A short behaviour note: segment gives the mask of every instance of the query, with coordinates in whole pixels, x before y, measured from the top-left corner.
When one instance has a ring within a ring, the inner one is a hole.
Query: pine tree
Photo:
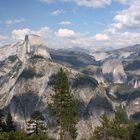
[[[112,121],[111,125],[112,127],[111,126],[112,133],[111,131],[112,137],[113,137],[117,139],[123,139],[125,136],[125,134],[127,130],[125,129],[127,129],[127,125],[126,125],[128,121],[127,116],[126,118],[126,114],[124,110],[121,106],[119,106],[116,111],[115,114],[115,116],[113,120]]]
[[[124,139],[127,140],[132,140],[132,136],[135,124],[136,123],[132,120],[128,120],[128,123],[126,125],[124,135]]]
[[[134,128],[132,136],[132,140],[140,140],[140,121]]]
[[[12,115],[11,117],[10,111],[7,115],[6,120],[6,131],[8,132],[17,130],[16,129],[16,125],[15,127],[14,123],[12,119]]]
[[[101,140],[109,140],[110,134],[111,122],[109,118],[105,112],[102,116],[101,114],[100,121],[101,125],[96,127],[93,135],[95,136],[92,136],[96,139]]]
[[[0,132],[2,132],[6,131],[6,125],[4,121],[5,115],[4,116],[4,111],[0,109]]]
[[[73,95],[72,95],[69,84],[68,78],[66,74],[63,70],[62,67],[59,72],[57,74],[56,78],[54,82],[53,88],[55,93],[52,96],[52,103],[50,104],[49,105],[50,114],[54,117],[57,123],[57,124],[60,128],[60,138],[61,140],[66,139],[69,137],[76,138],[77,134],[76,132],[76,128],[75,126],[77,122],[78,117],[77,108],[77,102]],[[66,136],[67,138],[65,138],[65,134]]]
[[[94,131],[93,135],[90,140],[140,140],[140,134],[139,136],[140,130],[140,124],[139,126],[135,126],[135,130],[134,127],[135,122],[133,120],[129,120],[124,109],[120,106],[116,108],[115,116],[114,118],[110,118],[105,114],[104,114],[100,117],[100,121],[101,125],[100,126],[96,126]]]
[[[46,125],[45,120],[41,112],[39,111],[34,111],[31,115],[31,119],[25,123],[27,123],[27,129],[28,133],[34,133],[38,135],[40,132],[45,132],[47,128]]]

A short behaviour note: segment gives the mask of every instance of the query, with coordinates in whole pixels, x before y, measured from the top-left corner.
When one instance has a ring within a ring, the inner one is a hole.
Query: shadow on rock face
[[[113,74],[111,73],[108,73],[104,74],[105,79],[109,82],[112,82],[113,80]]]
[[[91,99],[89,103],[85,112],[85,118],[88,119],[88,117],[96,115],[96,116],[100,116],[103,112],[109,113],[113,113],[114,112],[113,109],[112,105],[108,100],[106,97],[102,97],[98,95],[97,95]]]
[[[87,106],[88,104],[83,101],[78,100],[78,106],[77,110],[79,114],[80,119],[84,119],[84,115],[86,115],[85,112],[87,108]]]
[[[140,121],[140,112],[136,112],[136,113],[130,116],[131,118],[137,121]]]
[[[33,79],[35,77],[42,77],[43,75],[44,74],[39,74],[33,71],[34,70],[29,70],[25,69],[20,76],[19,79],[27,79],[25,80],[29,79]]]
[[[87,76],[80,76],[72,80],[72,88],[84,88],[88,87],[91,88],[89,87],[93,88],[97,87],[98,83],[95,79]]]
[[[55,82],[55,81],[57,78],[57,74],[52,74],[49,78],[48,86],[49,84],[49,86],[53,86]]]
[[[23,118],[27,118],[31,116],[32,112],[36,110],[39,103],[40,105],[42,101],[41,101],[39,96],[31,91],[29,92],[18,95],[15,95],[12,99],[10,103],[7,108],[8,108],[8,110],[14,114],[16,114],[20,117]]]

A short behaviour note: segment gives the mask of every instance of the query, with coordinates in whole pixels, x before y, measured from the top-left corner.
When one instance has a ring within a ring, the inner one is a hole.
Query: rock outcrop
[[[104,63],[102,67],[102,71],[104,76],[109,82],[118,83],[123,83],[127,81],[127,76],[125,72],[122,64],[121,61],[120,61],[116,59],[111,59],[113,60],[109,60]]]
[[[112,116],[113,116],[116,107],[125,102],[125,105],[128,116],[131,116],[140,110],[139,105],[140,103],[138,91],[134,94],[129,94],[125,97],[116,93],[116,89],[107,89],[103,84],[99,84],[93,77],[90,77],[78,71],[60,64],[53,61],[52,60],[47,48],[42,41],[39,36],[34,35],[30,35],[26,36],[24,41],[21,41],[14,45],[9,53],[0,57],[0,108],[6,111],[10,111],[19,129],[26,129],[26,122],[30,117],[33,111],[40,110],[43,114],[47,121],[47,122],[52,121],[48,111],[48,103],[52,100],[50,95],[54,92],[52,89],[52,81],[60,68],[64,69],[68,75],[70,82],[73,94],[78,100],[78,110],[80,115],[80,119],[77,125],[78,133],[77,139],[87,138],[91,135],[93,131],[95,126],[100,124],[99,121],[100,115],[105,112]],[[99,72],[97,78],[100,81],[104,81],[103,76],[110,82],[112,81],[115,83],[123,83],[127,78],[125,73],[121,62],[117,60],[111,60],[104,63],[102,67],[102,71]],[[49,134],[55,137],[57,133],[52,131],[48,130]],[[2,48],[4,54],[6,54],[6,46]],[[100,73],[104,73],[100,78]]]
[[[17,43],[14,45],[8,45],[0,48],[0,61],[2,61],[10,56],[15,55],[17,55],[19,59],[23,62],[24,62],[30,57],[33,55],[36,55],[41,56],[47,59],[51,59],[51,57],[49,53],[48,52],[46,45],[40,37],[36,35],[32,34],[25,36],[25,40],[22,40]]]
[[[13,52],[5,59],[0,62],[0,108],[12,113],[13,118],[19,129],[26,129],[26,122],[30,117],[33,111],[40,110],[49,122],[50,118],[48,111],[48,103],[50,100],[50,94],[53,93],[51,81],[52,81],[54,75],[58,72],[61,67],[67,72],[70,80],[72,88],[75,94],[75,97],[84,102],[88,104],[88,103],[94,94],[94,88],[98,86],[98,82],[93,78],[89,78],[77,71],[59,64],[52,61],[50,56],[46,49],[38,39],[38,36],[26,36],[25,41],[22,41],[14,45],[14,47],[16,50],[13,54]],[[86,105],[83,109],[81,105],[78,110],[82,109],[80,110],[81,116],[83,116]],[[89,94],[89,97],[86,96]]]

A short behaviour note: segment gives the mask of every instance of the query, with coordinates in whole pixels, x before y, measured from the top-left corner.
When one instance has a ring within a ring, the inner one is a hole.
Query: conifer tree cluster
[[[34,133],[38,135],[38,134],[42,132],[46,132],[47,128],[46,124],[45,119],[40,111],[34,111],[31,115],[31,119],[30,120],[26,122],[27,126],[27,132],[30,134]]]
[[[7,132],[14,131],[16,130],[16,126],[14,124],[12,117],[10,113],[8,113],[6,119],[6,130]]]
[[[55,93],[52,96],[52,103],[50,104],[49,105],[50,114],[54,117],[60,129],[60,138],[61,140],[65,139],[76,138],[77,134],[76,129],[76,124],[78,119],[77,108],[77,102],[73,95],[72,96],[71,90],[69,85],[69,81],[67,76],[63,69],[61,68],[59,72],[57,74],[56,79],[55,79],[53,88]]]
[[[111,119],[106,113],[102,114],[100,118],[100,121],[101,125],[96,127],[95,128],[93,135],[90,139],[91,140],[140,140],[140,126],[138,122],[138,124],[132,120],[128,120],[130,119],[126,118],[126,115],[123,109],[119,107],[117,111],[115,113],[115,117]]]
[[[11,114],[9,113],[6,115],[5,115],[3,110],[0,110],[0,132],[6,132],[15,131],[16,129],[16,127],[13,121]]]
[[[77,112],[77,101],[73,95],[70,87],[69,80],[66,73],[63,69],[60,69],[55,78],[53,84],[54,94],[52,94],[51,98],[51,102],[49,105],[49,111],[51,116],[55,121],[53,122],[57,125],[54,126],[60,129],[59,130],[60,140],[71,140],[76,139],[77,135],[77,131],[76,126],[78,119],[79,116]],[[96,126],[94,130],[93,135],[89,140],[140,140],[140,122],[137,122],[133,120],[128,119],[126,113],[123,108],[120,105],[116,110],[114,118],[110,118],[106,113],[102,114],[100,118],[100,126]],[[48,137],[47,132],[46,134],[47,128],[47,127],[45,119],[40,111],[34,111],[31,115],[30,117],[31,119],[25,123],[27,123],[27,132],[16,130],[16,127],[12,118],[12,115],[9,113],[4,113],[1,109],[0,111],[0,140],[55,140],[53,139]]]

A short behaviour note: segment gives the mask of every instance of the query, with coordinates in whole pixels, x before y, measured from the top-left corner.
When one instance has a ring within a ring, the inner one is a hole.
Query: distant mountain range
[[[92,132],[95,126],[99,124],[99,118],[102,113],[106,111],[109,115],[113,115],[117,107],[121,105],[125,108],[126,113],[128,117],[135,119],[135,114],[140,114],[140,49],[140,45],[136,45],[120,49],[108,51],[98,52],[90,52],[85,49],[78,48],[74,49],[60,49],[56,50],[47,48],[39,36],[33,35],[29,35],[23,40],[12,46],[12,45],[7,46],[0,48],[0,108],[8,112],[11,112],[15,122],[19,128],[23,128],[26,129],[26,122],[29,118],[31,114],[34,110],[40,110],[43,114],[48,123],[53,120],[49,115],[48,108],[48,104],[50,101],[50,94],[53,93],[52,86],[52,81],[59,69],[62,68],[67,72],[70,82],[71,87],[75,97],[78,99],[78,110],[80,115],[80,119],[77,125],[78,131],[78,139],[83,138],[88,138]],[[55,137],[57,133],[57,129],[51,132],[49,128],[48,131],[51,135]]]

